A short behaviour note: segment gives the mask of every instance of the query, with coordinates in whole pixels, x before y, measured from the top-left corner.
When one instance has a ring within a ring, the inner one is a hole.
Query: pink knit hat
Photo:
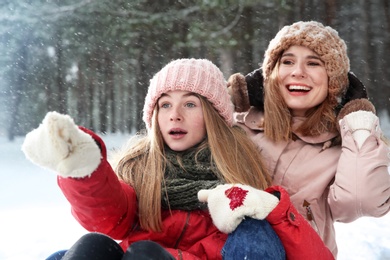
[[[321,59],[325,64],[325,68],[329,78],[329,95],[333,104],[337,104],[340,99],[340,96],[345,92],[348,86],[348,72],[350,69],[349,59],[347,55],[347,48],[345,42],[339,37],[338,32],[328,26],[325,26],[318,22],[313,21],[305,22],[300,21],[288,26],[283,27],[270,42],[265,54],[262,66],[264,80],[267,81],[277,61],[283,52],[293,45],[298,45],[307,47],[319,55]]]
[[[205,59],[179,59],[171,62],[162,69],[151,79],[149,88],[145,100],[143,111],[143,119],[148,129],[151,127],[151,120],[154,108],[158,100],[161,96],[164,93],[175,90],[183,90],[193,92],[201,95],[208,99],[221,116],[223,117],[230,126],[233,124],[233,105],[227,90],[226,82],[220,69],[210,61]]]

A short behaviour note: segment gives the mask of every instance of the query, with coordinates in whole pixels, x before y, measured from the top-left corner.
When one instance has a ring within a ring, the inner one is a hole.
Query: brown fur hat
[[[339,37],[338,32],[328,26],[325,26],[318,22],[313,21],[305,22],[300,21],[288,26],[283,27],[270,42],[264,56],[264,60],[262,66],[264,80],[267,81],[275,65],[283,52],[293,45],[298,45],[307,47],[320,56],[321,60],[325,63],[325,67],[329,78],[329,94],[331,103],[336,106],[341,100],[340,98],[346,90],[348,85],[348,79],[347,74],[350,68],[349,59],[347,55],[347,48],[345,42]]]

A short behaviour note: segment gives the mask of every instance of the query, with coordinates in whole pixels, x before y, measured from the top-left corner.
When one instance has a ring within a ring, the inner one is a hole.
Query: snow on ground
[[[82,235],[87,232],[71,217],[70,207],[57,186],[56,177],[54,173],[34,165],[26,159],[20,149],[24,138],[17,138],[13,143],[6,141],[5,137],[0,136],[0,260],[19,260],[23,259],[40,260],[44,259],[52,253],[61,249],[67,249]],[[344,260],[352,259],[357,260],[362,259],[379,260],[390,259],[390,213],[381,218],[363,218],[348,224],[336,223],[337,240],[339,247],[339,259]],[[121,135],[102,136],[109,149],[121,146],[129,136]]]

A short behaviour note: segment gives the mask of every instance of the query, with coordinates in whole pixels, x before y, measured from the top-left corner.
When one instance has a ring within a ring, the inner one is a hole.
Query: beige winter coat
[[[330,133],[314,138],[299,137],[294,140],[275,144],[265,137],[262,131],[257,127],[263,115],[252,107],[248,112],[235,114],[236,123],[246,130],[252,139],[257,145],[263,156],[272,176],[274,185],[280,185],[286,189],[290,195],[293,203],[298,210],[311,224],[317,231],[336,258],[337,250],[333,221],[350,222],[362,216],[382,217],[390,210],[390,176],[388,170],[389,162],[389,149],[380,139],[379,122],[359,151],[347,126],[341,125],[342,146],[335,146],[327,148],[328,141],[335,137],[338,133]],[[295,118],[293,124],[298,124],[303,119]]]

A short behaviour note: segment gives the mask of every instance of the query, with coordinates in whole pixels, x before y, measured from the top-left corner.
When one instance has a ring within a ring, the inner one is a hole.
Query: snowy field
[[[24,138],[19,138],[10,144],[4,137],[0,135],[0,260],[41,260],[57,250],[69,248],[80,236],[87,232],[71,217],[70,207],[57,186],[55,173],[44,170],[26,160],[20,148]],[[371,218],[363,218],[348,224],[336,224],[337,240],[339,247],[339,259],[344,260],[352,259],[357,260],[361,259],[378,260],[390,259],[390,213],[379,219]],[[122,135],[102,136],[109,149],[121,146],[129,136]]]

